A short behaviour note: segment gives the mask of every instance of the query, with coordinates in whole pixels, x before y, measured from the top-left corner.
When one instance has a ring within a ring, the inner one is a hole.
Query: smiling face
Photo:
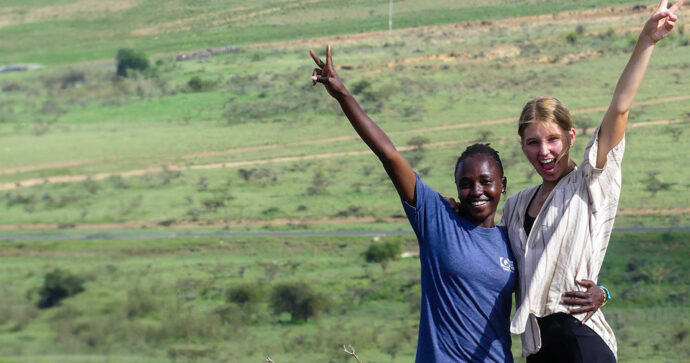
[[[567,132],[554,122],[547,121],[545,122],[534,122],[526,126],[524,129],[522,140],[522,148],[528,160],[542,178],[543,182],[547,184],[554,184],[570,171],[570,163],[569,152],[570,146],[575,142],[575,128],[571,129]]]
[[[490,156],[482,154],[475,154],[464,159],[458,166],[456,173],[456,182],[460,203],[460,207],[459,211],[460,215],[475,225],[483,227],[490,228],[494,226],[494,218],[500,198],[501,194],[505,187],[506,183],[506,179],[502,176],[501,171],[495,160]]]

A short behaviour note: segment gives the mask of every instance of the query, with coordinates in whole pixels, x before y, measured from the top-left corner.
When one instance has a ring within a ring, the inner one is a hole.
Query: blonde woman
[[[571,160],[569,152],[575,141],[576,133],[568,109],[558,100],[552,97],[541,97],[528,102],[523,109],[519,121],[519,133],[524,154],[542,179],[542,183],[519,192],[508,199],[505,204],[501,223],[506,226],[519,272],[517,310],[511,322],[511,333],[521,334],[523,351],[528,363],[545,362],[616,362],[617,348],[615,337],[602,312],[598,310],[587,320],[579,309],[569,309],[565,304],[586,304],[595,286],[582,283],[583,279],[597,280],[607,247],[617,209],[621,188],[621,163],[625,146],[624,134],[630,108],[640,85],[655,45],[671,31],[677,18],[674,13],[685,1],[679,1],[669,8],[667,0],[662,0],[655,12],[644,25],[631,56],[616,86],[612,100],[601,124],[594,133],[586,148],[583,162],[578,166]],[[572,290],[584,290],[581,286],[589,287],[587,291],[563,293]]]

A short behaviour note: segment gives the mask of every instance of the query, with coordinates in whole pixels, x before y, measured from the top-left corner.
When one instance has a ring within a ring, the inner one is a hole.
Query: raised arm
[[[620,142],[623,138],[630,108],[644,76],[647,67],[656,42],[664,38],[673,28],[677,18],[674,12],[682,5],[685,0],[679,0],[668,9],[668,0],[661,0],[659,6],[651,17],[644,25],[630,59],[617,83],[611,103],[604,116],[599,133],[599,145],[596,164],[597,168],[601,168],[605,165],[607,153]]]
[[[408,163],[396,149],[388,137],[365,113],[352,95],[345,87],[335,71],[332,61],[330,44],[328,45],[326,63],[322,62],[313,50],[310,50],[310,54],[319,68],[315,68],[312,75],[313,84],[322,83],[330,95],[338,101],[343,111],[358,134],[380,160],[393,183],[401,198],[411,205],[415,205],[415,194],[416,176]]]

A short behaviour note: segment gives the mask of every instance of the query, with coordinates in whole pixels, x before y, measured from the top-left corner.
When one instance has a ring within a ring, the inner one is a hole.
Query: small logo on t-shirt
[[[514,264],[510,259],[503,257],[499,257],[499,263],[502,269],[506,271],[511,272],[515,271]]]

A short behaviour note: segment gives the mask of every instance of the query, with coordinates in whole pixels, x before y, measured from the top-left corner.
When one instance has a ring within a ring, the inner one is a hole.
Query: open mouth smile
[[[547,159],[539,160],[539,163],[544,171],[547,172],[552,172],[555,168],[556,167],[555,158],[549,158]]]

